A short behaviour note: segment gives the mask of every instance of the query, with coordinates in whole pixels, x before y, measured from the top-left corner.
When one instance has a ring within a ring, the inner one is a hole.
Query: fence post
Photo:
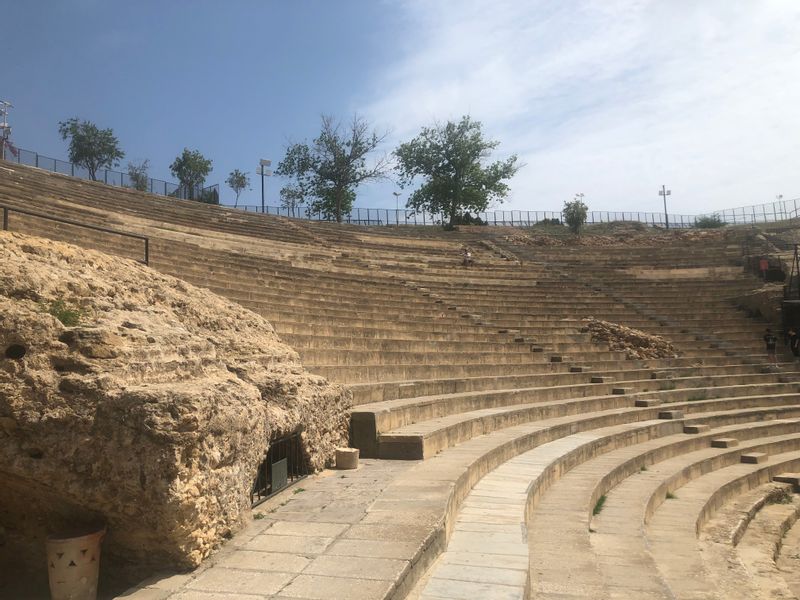
[[[3,231],[8,230],[8,214],[9,210],[7,207],[3,207]]]
[[[35,167],[39,168],[39,157],[38,153],[35,153]]]
[[[144,261],[145,265],[149,266],[149,238],[145,238],[144,241]]]

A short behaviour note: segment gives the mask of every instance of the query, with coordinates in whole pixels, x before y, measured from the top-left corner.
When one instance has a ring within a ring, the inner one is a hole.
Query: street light
[[[7,145],[11,146],[10,138],[11,132],[11,128],[8,122],[8,110],[14,106],[8,101],[0,100],[0,159],[5,160],[5,149]],[[11,150],[13,154],[14,150],[12,145]]]
[[[667,201],[666,203],[667,196],[671,195],[671,190],[666,189],[665,185],[662,185],[662,190],[659,191],[659,195],[663,197],[664,201],[665,223],[666,229],[669,229],[669,225],[667,207]]]
[[[261,176],[261,203],[262,213],[266,212],[265,211],[265,193],[264,176],[272,176],[272,170],[265,168],[271,166],[271,160],[265,159],[261,159],[259,162],[258,171]]]

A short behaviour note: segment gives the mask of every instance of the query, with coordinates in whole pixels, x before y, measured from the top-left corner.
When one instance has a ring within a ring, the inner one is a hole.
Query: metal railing
[[[283,489],[293,482],[305,478],[308,473],[308,465],[302,450],[300,433],[296,433],[275,441],[271,442],[265,459],[259,466],[251,490],[250,498],[252,506],[256,506]]]
[[[440,225],[448,221],[446,215],[408,209],[370,208],[354,208],[341,218],[343,223],[366,225]],[[499,210],[476,213],[481,222],[476,221],[473,223],[494,226],[530,227],[543,222],[564,223],[563,213],[552,211]],[[587,215],[587,223],[592,224],[620,221],[639,222],[658,227],[665,226],[664,213],[591,211]],[[263,213],[280,216],[318,221],[334,221],[332,217],[322,212],[300,207],[291,208],[265,205]],[[670,227],[680,228],[693,227],[697,216],[681,215],[669,215]],[[260,205],[227,206],[249,212],[263,212]]]
[[[800,216],[800,197],[764,204],[728,209],[695,215],[669,214],[669,227],[677,229],[695,227],[698,221],[704,218],[717,218],[723,224],[752,224],[782,221]],[[448,221],[446,215],[408,209],[364,208],[359,207],[342,216],[342,223],[369,225],[440,225]],[[481,212],[474,215],[481,220],[473,223],[494,226],[530,227],[545,222],[560,224],[565,222],[562,212],[549,211],[498,210]],[[665,213],[623,211],[588,211],[586,224],[597,224],[615,222],[641,223],[653,227],[666,227]],[[303,207],[264,206],[263,213],[272,215],[318,221],[334,221],[329,214]],[[225,206],[249,212],[262,212],[261,205],[247,205]]]
[[[6,160],[17,163],[87,180],[92,180],[89,171],[85,168],[67,161],[60,160],[42,155],[36,152],[23,149],[17,149],[17,154],[6,152]],[[210,203],[219,203],[219,184],[209,186],[192,188],[169,182],[152,178],[147,178],[146,189],[139,191],[145,191],[155,194],[183,199],[199,200]],[[94,180],[109,185],[137,189],[129,175],[123,172],[106,169],[99,169]]]
[[[2,228],[5,232],[9,230],[9,216],[11,212],[60,223],[92,230],[121,236],[141,240],[144,242],[144,259],[139,261],[149,266],[149,238],[145,236],[87,224],[22,209],[5,205],[0,205],[2,212]]]

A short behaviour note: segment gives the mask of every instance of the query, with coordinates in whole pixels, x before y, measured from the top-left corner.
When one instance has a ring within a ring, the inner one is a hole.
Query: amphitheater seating
[[[666,235],[631,246],[536,246],[523,229],[476,228],[444,234],[436,228],[394,227],[372,228],[292,220],[159,197],[0,163],[0,203],[149,236],[152,267],[226,296],[266,317],[312,371],[349,386],[353,393],[352,442],[367,457],[420,461],[384,489],[374,511],[399,523],[424,523],[405,532],[415,551],[400,588],[422,598],[711,598],[720,587],[760,594],[767,584],[744,568],[729,575],[702,558],[701,548],[716,548],[708,555],[742,559],[738,546],[753,548],[749,564],[759,564],[779,530],[789,529],[791,510],[770,509],[771,478],[800,470],[800,377],[785,359],[778,370],[766,367],[761,335],[766,323],[746,318],[728,299],[758,284],[741,270],[742,231],[677,243]],[[592,316],[664,336],[679,350],[678,358],[636,359],[592,341],[582,319]],[[55,238],[133,258],[142,256],[139,242],[11,213],[10,229]],[[460,249],[469,246],[477,264],[461,266]],[[789,576],[776,585],[781,594],[799,587]],[[765,462],[741,463],[742,454],[763,453]],[[725,525],[742,505],[749,518]],[[767,580],[782,578],[779,562]],[[786,537],[797,548],[796,526]]]

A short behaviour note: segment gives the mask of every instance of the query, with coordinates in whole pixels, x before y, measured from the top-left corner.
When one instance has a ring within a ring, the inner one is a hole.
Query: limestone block
[[[684,433],[691,434],[696,434],[708,432],[710,430],[710,426],[706,424],[688,424],[684,426]]]
[[[781,483],[788,483],[794,486],[795,490],[796,489],[800,488],[800,473],[783,473],[773,477],[773,481]]]
[[[666,410],[658,412],[658,418],[661,419],[674,420],[683,418],[683,412],[680,410]]]
[[[640,398],[635,400],[634,405],[636,407],[650,407],[657,406],[661,404],[661,400],[653,398]]]
[[[766,462],[770,456],[766,453],[760,452],[752,452],[750,453],[743,453],[740,457],[741,462],[747,464],[760,464]]]
[[[734,447],[739,445],[739,440],[736,438],[725,437],[727,438],[716,438],[711,441],[711,447],[718,448],[727,448]]]
[[[359,449],[353,448],[340,447],[336,449],[336,468],[344,470],[357,469],[359,461]]]

